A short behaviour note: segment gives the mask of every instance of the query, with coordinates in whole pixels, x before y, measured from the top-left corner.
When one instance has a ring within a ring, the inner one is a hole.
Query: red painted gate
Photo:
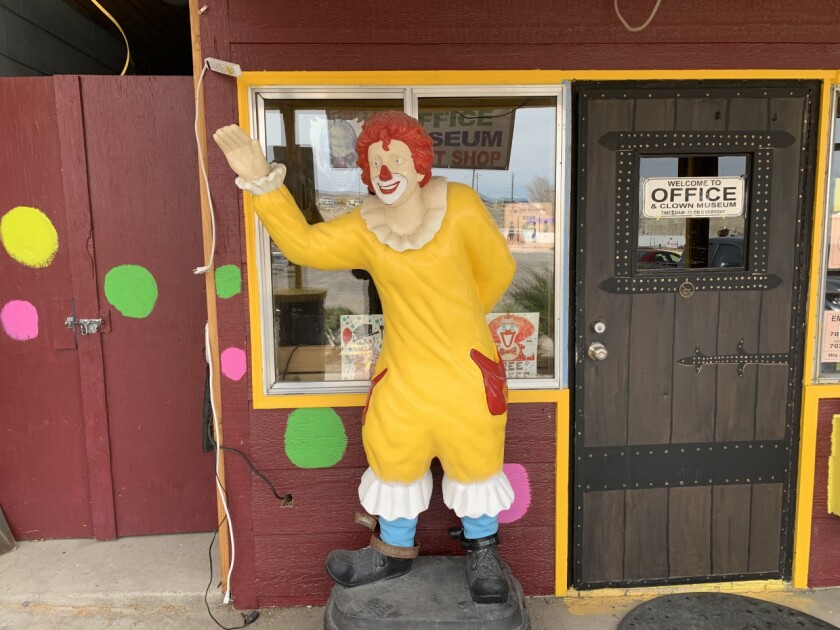
[[[0,80],[0,166],[4,183],[0,190],[0,435],[0,505],[17,539],[118,536],[212,530],[215,526],[212,455],[201,450],[201,421],[205,366],[203,358],[204,282],[190,270],[202,262],[201,230],[192,127],[192,84],[189,77],[60,77]],[[81,322],[72,330],[65,326],[66,318],[102,320],[101,332],[84,334]]]

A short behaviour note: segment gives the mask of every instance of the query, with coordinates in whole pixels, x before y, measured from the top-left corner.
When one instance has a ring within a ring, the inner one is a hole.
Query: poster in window
[[[368,380],[372,377],[375,366],[381,352],[383,333],[383,317],[380,313],[372,315],[342,315],[340,319],[342,380]]]
[[[829,269],[840,269],[840,180],[835,179],[833,183],[833,195],[832,210],[830,214],[830,227],[829,256],[828,265]]]
[[[537,372],[537,354],[539,313],[492,313],[485,316],[495,344],[504,363],[508,379],[534,377]]]
[[[840,362],[840,311],[829,310],[824,312],[823,324],[822,353],[821,361],[825,363],[834,362]]]

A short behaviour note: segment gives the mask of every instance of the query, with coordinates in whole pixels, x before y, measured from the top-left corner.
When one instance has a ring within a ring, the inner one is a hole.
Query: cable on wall
[[[121,34],[125,42],[126,48],[126,58],[124,66],[119,76],[125,76],[131,60],[129,43],[126,35],[120,24],[118,22],[97,0],[90,0],[117,28]]]
[[[205,60],[196,86],[195,97],[195,112],[194,129],[199,161],[208,202],[211,225],[212,243],[208,261],[206,265],[194,269],[193,273],[198,275],[207,273],[212,267],[215,254],[216,238],[215,214],[204,157],[200,140],[199,119],[199,100],[201,93],[203,80],[208,68],[207,60]]]
[[[235,562],[235,546],[232,522],[229,510],[227,498],[227,494],[221,483],[219,476],[221,453],[218,437],[220,433],[217,410],[215,404],[215,398],[211,393],[210,400],[214,427],[214,431],[216,438],[214,441],[215,449],[215,477],[218,494],[223,507],[227,524],[230,541],[231,553],[231,559],[229,568],[226,579],[226,589],[223,599],[223,603],[227,605],[230,601],[231,583],[231,577]],[[208,353],[207,357],[210,371],[210,382],[213,383],[213,366],[211,358],[209,355],[210,344],[209,333],[209,325],[205,325],[205,347]]]
[[[657,1],[651,13],[645,22],[640,27],[631,27],[624,18],[621,13],[619,7],[619,0],[614,0],[614,9],[618,18],[624,27],[631,32],[639,32],[647,28],[654,18],[661,4],[662,0],[657,0]]]

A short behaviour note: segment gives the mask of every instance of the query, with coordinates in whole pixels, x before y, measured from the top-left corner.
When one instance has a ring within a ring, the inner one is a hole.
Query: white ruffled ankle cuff
[[[507,509],[512,505],[515,493],[509,481],[503,471],[496,475],[480,482],[465,484],[456,481],[444,475],[442,483],[442,491],[444,503],[460,517],[478,518],[483,515],[495,516],[500,512]]]
[[[428,508],[432,491],[432,475],[430,470],[418,481],[408,484],[381,481],[369,467],[363,475],[359,487],[359,498],[362,505],[369,514],[376,515],[387,520],[393,520],[399,518],[413,519]]]
[[[282,164],[272,163],[270,166],[271,169],[269,174],[256,180],[250,181],[245,180],[238,176],[235,181],[237,187],[258,196],[278,189],[283,183],[286,172],[286,167]]]

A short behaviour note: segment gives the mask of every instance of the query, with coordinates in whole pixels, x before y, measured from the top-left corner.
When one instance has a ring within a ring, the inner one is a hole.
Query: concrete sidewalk
[[[181,535],[126,538],[111,542],[97,542],[89,540],[59,540],[19,543],[18,549],[0,557],[0,628],[95,630],[108,629],[151,628],[203,629],[216,627],[204,605],[204,594],[210,579],[208,551],[212,534]],[[564,598],[528,598],[527,606],[534,630],[566,628],[601,630],[613,630],[625,614],[657,593],[649,591],[606,597],[596,592]],[[743,594],[768,600],[800,610],[840,626],[840,588],[813,591],[765,590]],[[323,608],[262,609],[260,618],[250,627],[255,629],[322,630]],[[225,627],[242,625],[241,612],[221,604],[216,565],[209,599],[213,613]],[[213,549],[213,560],[217,565],[218,553]]]

